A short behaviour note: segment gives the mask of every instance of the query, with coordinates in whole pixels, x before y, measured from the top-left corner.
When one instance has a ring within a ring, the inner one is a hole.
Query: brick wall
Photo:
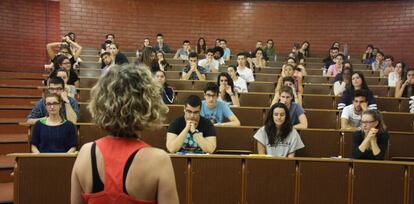
[[[103,40],[106,33],[112,32],[116,34],[117,40],[121,45],[121,49],[134,49],[141,44],[144,37],[149,37],[155,43],[155,33],[163,32],[167,43],[176,50],[186,38],[194,44],[200,35],[206,38],[209,45],[213,44],[214,39],[218,37],[227,39],[229,47],[236,52],[242,50],[250,50],[254,48],[256,40],[266,40],[270,37],[275,41],[278,53],[286,54],[290,49],[293,43],[308,40],[311,44],[311,54],[320,56],[326,54],[329,47],[333,41],[348,42],[351,54],[359,56],[368,43],[372,43],[382,49],[385,53],[393,55],[397,60],[402,59],[408,62],[412,66],[414,62],[413,52],[414,48],[414,1],[381,1],[345,2],[283,1],[254,1],[256,2],[205,0],[157,0],[153,1],[141,0],[60,0],[60,22],[56,10],[59,6],[59,2],[49,2],[49,7],[45,7],[45,1],[19,1],[4,0],[0,3],[2,11],[5,6],[6,13],[0,13],[2,24],[6,24],[6,39],[0,38],[1,50],[5,47],[12,47],[9,42],[17,43],[19,39],[35,39],[36,43],[32,43],[30,49],[24,48],[22,42],[12,53],[11,59],[15,59],[16,53],[23,52],[22,56],[30,56],[37,55],[36,59],[45,57],[45,39],[52,41],[56,36],[45,37],[45,9],[48,8],[50,18],[47,22],[49,26],[56,26],[60,24],[60,34],[70,31],[76,32],[78,36],[77,41],[84,47],[98,47]],[[1,69],[6,65],[14,67],[13,60],[1,63]],[[26,17],[28,12],[31,17],[29,21]],[[36,50],[35,54],[26,50]],[[38,67],[38,61],[32,61]],[[39,22],[37,26],[31,22]],[[33,63],[26,65],[32,67]],[[29,9],[34,7],[39,9]]]
[[[60,35],[59,8],[59,2],[48,1],[44,0],[1,0],[0,5],[0,70],[20,70],[43,71],[42,65],[47,61],[46,42],[58,40]]]
[[[150,37],[154,43],[156,32],[162,32],[172,48],[177,49],[184,39],[189,39],[194,45],[199,36],[205,36],[210,46],[216,37],[221,37],[228,39],[228,46],[236,50],[252,50],[257,39],[264,40],[271,38],[275,40],[278,53],[287,53],[294,42],[301,42],[307,39],[311,44],[311,53],[324,56],[333,41],[348,42],[351,54],[361,54],[369,42],[381,48],[386,53],[392,54],[397,59],[403,59],[413,64],[414,38],[414,1],[396,1],[334,2],[304,2],[272,1],[258,1],[251,3],[240,1],[212,1],[202,0],[194,1],[160,0],[156,1],[136,0],[122,0],[118,1],[104,0],[81,0],[75,1],[61,0],[61,23],[62,33],[71,30],[79,33],[79,40],[84,45],[96,47],[102,42],[105,34],[113,31],[122,47],[134,49],[142,42],[144,37]]]

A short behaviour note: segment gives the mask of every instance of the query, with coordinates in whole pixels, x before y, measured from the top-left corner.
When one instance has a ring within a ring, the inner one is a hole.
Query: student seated
[[[409,68],[411,69],[408,69],[405,75],[402,79],[397,82],[395,92],[395,97],[397,98],[402,97],[409,98],[412,96],[414,96],[414,68]]]
[[[55,93],[47,93],[43,101],[44,101],[46,108],[48,116],[39,119],[34,125],[32,129],[31,140],[30,142],[31,146],[31,151],[34,153],[72,153],[76,151],[77,139],[76,133],[76,129],[73,123],[65,119],[65,117],[60,110],[63,104],[61,97]]]
[[[267,43],[264,49],[264,51],[270,62],[271,61],[275,61],[275,62],[277,61],[277,57],[275,49],[274,42],[272,39],[268,39],[270,40],[267,40]]]
[[[272,105],[279,102],[285,104],[289,110],[290,120],[289,120],[292,124],[294,128],[298,129],[299,128],[306,129],[308,126],[307,118],[305,114],[305,112],[301,105],[294,102],[294,96],[292,88],[288,86],[282,86],[279,93],[279,97],[278,101],[274,100],[272,100]]]
[[[111,53],[111,57],[113,60],[112,59],[112,64],[122,65],[124,64],[128,64],[129,62],[129,61],[125,54],[121,53],[119,50],[119,44],[112,42],[109,46],[109,52]]]
[[[109,47],[111,43],[112,44],[114,41],[115,43],[115,35],[111,33],[107,34],[105,37],[105,41],[101,44],[101,48],[100,53],[101,54],[107,51],[109,51]]]
[[[277,103],[272,105],[268,112],[265,120],[265,124],[255,133],[254,137],[257,141],[257,148],[259,154],[265,154],[274,156],[285,157],[295,157],[295,151],[305,147],[297,131],[292,127],[292,123],[290,121],[289,111],[286,105],[281,103]]]
[[[172,58],[176,59],[187,60],[189,59],[189,54],[192,52],[190,44],[190,41],[186,40],[184,40],[182,46],[182,48],[179,48],[176,53],[174,57]]]
[[[169,126],[167,132],[167,137],[166,144],[167,150],[171,153],[181,152],[184,153],[214,153],[216,146],[216,132],[214,127],[212,123],[206,118],[200,116],[201,106],[201,100],[198,96],[192,95],[187,98],[184,107],[184,115],[174,120]]]
[[[154,48],[157,52],[160,51],[164,53],[170,53],[171,51],[169,46],[165,43],[164,44],[164,39],[163,34],[159,33],[156,35],[157,43],[154,47]]]
[[[155,73],[155,78],[161,86],[161,91],[162,98],[165,104],[172,104],[174,101],[175,93],[173,88],[167,84],[166,79],[166,75],[164,71],[163,71],[160,70]]]
[[[220,94],[219,96],[220,100],[224,101],[225,102],[229,105],[236,106],[234,107],[238,107],[240,106],[239,97],[237,92],[235,89],[233,81],[229,74],[225,72],[223,72],[219,74],[217,78],[217,84],[219,87]]]
[[[337,54],[334,60],[335,64],[330,65],[327,71],[327,76],[334,77],[338,74],[342,72],[344,60],[344,55],[342,54]]]
[[[403,78],[403,75],[405,71],[405,66],[406,66],[404,62],[400,61],[395,64],[394,72],[389,73],[388,78],[388,86],[391,87],[395,87],[397,82]]]
[[[112,64],[113,58],[112,60],[111,53],[109,52],[103,52],[100,56],[102,63],[101,69],[101,73],[104,74],[110,69],[110,67]]]
[[[238,118],[234,114],[226,103],[218,99],[219,95],[219,89],[218,85],[212,82],[208,82],[204,90],[204,94],[205,100],[202,101],[201,114],[204,117],[208,119],[216,126],[240,126],[240,122]],[[226,118],[229,122],[223,122]]]
[[[205,72],[206,74],[206,69],[202,67],[197,65],[198,57],[197,53],[193,52],[189,54],[189,57],[188,64],[184,67],[181,78],[183,80],[199,80],[204,81],[206,77]]]
[[[264,52],[262,48],[258,48],[256,49],[254,55],[256,57],[252,59],[252,63],[253,63],[255,68],[262,68],[266,67],[266,60],[264,54]]]
[[[75,98],[75,97],[77,94],[77,90],[75,86],[74,85],[70,85],[68,84],[69,76],[69,72],[63,69],[58,69],[56,73],[56,77],[58,77],[64,80],[65,91],[67,92],[69,97]]]
[[[342,96],[343,92],[347,89],[346,88],[350,86],[351,82],[352,68],[346,67],[344,67],[342,73],[338,74],[335,78],[336,80],[338,77],[338,80],[334,82],[333,87],[334,95],[337,96]],[[341,75],[340,76],[340,77],[337,76]]]
[[[68,94],[65,89],[64,82],[61,78],[53,77],[48,80],[48,93],[55,93],[60,96],[63,102],[64,102],[61,108],[61,111],[67,120],[71,121],[72,123],[76,123],[79,118],[80,118],[78,102],[73,98],[68,96]],[[36,104],[33,108],[31,112],[28,116],[28,123],[33,124],[38,120],[48,115],[45,103],[45,99],[41,98]]]
[[[237,56],[237,61],[238,65],[237,68],[237,72],[241,78],[245,80],[246,82],[250,82],[255,81],[253,73],[253,70],[247,67],[247,57],[245,53],[239,53]]]
[[[230,60],[231,52],[231,51],[227,46],[227,41],[224,39],[220,39],[220,47],[223,48],[224,53],[223,56],[222,56],[225,61],[226,61]]]
[[[49,76],[49,78],[57,75],[56,74],[57,70],[61,69],[66,70],[69,75],[68,74],[68,79],[67,84],[77,86],[75,87],[79,87],[80,84],[78,75],[76,71],[72,68],[71,67],[71,63],[69,59],[64,55],[58,55],[54,60],[53,65],[53,69]]]
[[[342,109],[346,106],[352,104],[352,101],[356,90],[365,90],[367,94],[366,100],[367,100],[368,105],[368,109],[377,109],[377,105],[373,94],[369,89],[366,81],[365,80],[364,75],[360,72],[357,71],[352,74],[351,79],[351,83],[349,87],[343,92],[342,96],[339,101],[338,105],[338,109]]]
[[[282,86],[288,86],[291,88],[292,88],[293,93],[295,102],[300,105],[302,104],[302,99],[303,87],[301,81],[299,82],[300,85],[298,86],[299,90],[295,87],[298,83],[293,77],[288,76],[286,77],[280,77],[278,81],[277,87],[275,89],[275,95],[272,101],[272,105],[273,104],[279,101],[280,95],[280,90]],[[280,82],[281,80],[281,84]]]
[[[383,160],[388,146],[389,135],[386,129],[383,121],[380,114],[377,110],[368,110],[362,113],[362,118],[361,122],[362,126],[361,130],[354,132],[353,137],[352,144],[353,142],[352,158],[356,159],[379,160]]]
[[[235,65],[229,65],[227,69],[227,72],[231,77],[233,81],[234,85],[234,89],[239,93],[244,92],[248,92],[248,89],[246,81],[238,75]]]
[[[385,69],[386,65],[384,61],[384,54],[380,51],[378,51],[375,56],[375,62],[374,60],[371,64],[372,71],[383,71]],[[383,77],[382,75],[381,77]]]
[[[51,62],[55,64],[56,58],[59,56],[66,56],[70,63],[69,69],[70,68],[74,69],[74,66],[79,59],[79,57],[82,51],[82,47],[71,39],[69,36],[64,36],[66,37],[63,37],[61,42],[57,42],[49,43],[47,45],[47,52],[51,60]],[[45,67],[47,71],[51,71],[51,65],[45,65]],[[55,49],[57,46],[59,50],[56,54]],[[56,66],[53,68],[57,68]],[[74,51],[76,52],[71,52]]]
[[[205,53],[206,58],[201,60],[198,62],[198,66],[204,67],[206,70],[206,72],[218,72],[219,70],[219,61],[215,59],[214,58],[214,49],[210,48],[211,49],[207,49],[206,54]]]
[[[342,110],[341,119],[341,129],[350,130],[360,130],[361,128],[361,118],[362,112],[366,111],[367,109],[366,91],[364,90],[356,90],[354,95],[353,104],[347,106]]]

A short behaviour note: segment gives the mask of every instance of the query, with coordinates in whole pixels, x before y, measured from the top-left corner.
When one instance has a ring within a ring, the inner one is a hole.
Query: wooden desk
[[[177,182],[177,188],[181,203],[295,203],[376,203],[380,204],[399,203],[413,203],[414,196],[413,192],[414,162],[363,161],[310,158],[284,158],[249,156],[209,155],[189,155],[185,156],[171,155]],[[70,189],[70,175],[75,158],[75,154],[11,154],[17,159],[17,167],[15,171],[15,203],[47,204],[52,203],[69,203]]]

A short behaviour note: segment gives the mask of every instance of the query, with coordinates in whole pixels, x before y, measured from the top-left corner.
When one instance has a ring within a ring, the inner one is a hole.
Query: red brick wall
[[[194,1],[160,0],[156,1],[138,0],[121,0],[117,1],[105,0],[81,0],[77,1],[61,0],[61,23],[62,33],[72,30],[79,34],[79,40],[83,45],[97,47],[103,40],[105,33],[114,32],[122,48],[134,48],[143,41],[143,37],[150,37],[154,43],[156,32],[163,32],[167,43],[176,50],[184,39],[189,39],[194,45],[199,36],[205,36],[210,46],[215,38],[222,37],[228,39],[228,46],[236,50],[249,50],[253,48],[256,40],[272,38],[276,43],[278,53],[287,53],[294,42],[301,42],[307,39],[311,44],[311,53],[318,55],[325,55],[333,41],[348,42],[351,54],[361,54],[368,43],[372,43],[382,49],[385,53],[392,54],[397,59],[403,59],[414,63],[413,57],[414,45],[414,1],[396,1],[336,2],[307,2],[259,1],[251,3],[240,1],[210,1],[204,0]]]
[[[0,69],[10,68],[37,69],[46,61],[45,43],[59,39],[56,33],[60,28],[60,35],[70,31],[76,32],[78,36],[77,40],[83,47],[99,47],[106,33],[112,32],[116,34],[117,40],[121,45],[121,49],[134,49],[142,43],[144,37],[150,37],[154,43],[156,33],[163,32],[167,43],[176,50],[184,39],[190,39],[194,45],[199,36],[205,37],[211,46],[216,37],[228,39],[228,45],[234,52],[253,49],[256,40],[264,40],[271,38],[276,42],[277,52],[284,54],[289,51],[293,43],[308,40],[311,44],[311,55],[325,55],[332,41],[347,42],[353,55],[360,54],[368,43],[372,43],[382,49],[385,53],[406,61],[412,66],[414,62],[413,52],[414,48],[414,1],[405,1],[323,2],[258,1],[251,3],[241,1],[173,0],[159,0],[155,1],[139,0],[62,0],[58,2],[49,2],[38,0],[27,1],[19,0],[1,0],[0,5],[0,53],[3,57],[0,61]],[[49,13],[49,19],[45,20],[45,10]],[[45,29],[48,24],[48,37]]]
[[[47,61],[46,46],[46,42],[57,40],[59,39],[60,33],[59,2],[48,1],[44,0],[0,0],[0,7],[0,70],[20,70],[43,71],[42,65]]]

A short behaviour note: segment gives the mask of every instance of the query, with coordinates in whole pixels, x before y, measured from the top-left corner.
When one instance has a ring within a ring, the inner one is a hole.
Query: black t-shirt
[[[79,80],[79,78],[75,70],[73,69],[70,70],[70,74],[67,84],[70,85],[75,85],[75,82]]]
[[[76,61],[72,55],[71,59],[70,57],[69,60],[71,64],[71,68],[73,68],[75,63],[76,63]],[[57,55],[50,61],[55,64],[55,60],[56,60],[58,56],[59,56],[61,55]]]
[[[127,58],[123,53],[119,52],[118,53],[115,57],[115,64],[120,65],[127,63],[129,63],[128,59]]]
[[[203,137],[216,136],[216,132],[214,126],[211,122],[211,121],[201,116],[200,115],[200,119],[197,128],[198,131],[203,133]],[[168,132],[173,133],[179,135],[186,125],[186,120],[185,122],[184,116],[181,116],[176,119],[169,125],[167,133]]]
[[[189,132],[187,135],[181,148],[179,152],[189,153],[187,152],[196,153],[203,153],[203,152],[193,138],[193,134]],[[207,119],[200,116],[200,119],[198,124],[197,129],[202,135],[203,137],[216,136],[216,132],[214,127],[212,123]],[[173,121],[168,128],[167,132],[172,133],[179,135],[185,127],[186,126],[186,122],[183,115]]]

